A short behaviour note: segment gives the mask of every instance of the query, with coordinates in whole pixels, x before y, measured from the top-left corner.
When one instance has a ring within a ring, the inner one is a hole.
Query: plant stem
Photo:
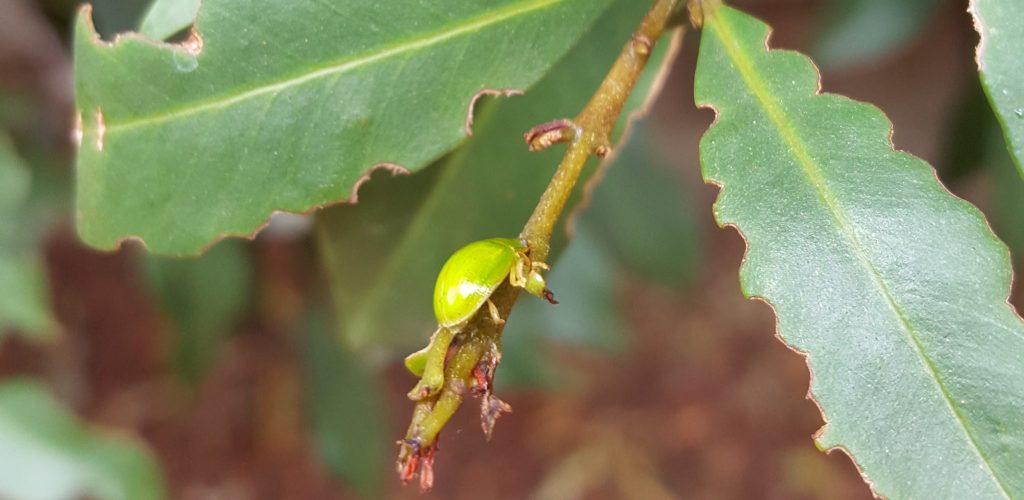
[[[544,261],[548,256],[552,231],[559,218],[584,166],[591,155],[605,156],[611,148],[610,135],[625,103],[638,80],[651,52],[653,45],[663,31],[676,4],[677,0],[658,0],[645,17],[631,39],[623,48],[613,66],[591,99],[572,123],[574,132],[571,136],[568,148],[557,170],[520,235],[529,245],[533,260]]]
[[[557,170],[520,235],[528,243],[533,261],[542,262],[548,256],[552,231],[559,218],[585,164],[591,155],[605,156],[611,151],[610,135],[626,101],[637,82],[648,60],[654,44],[663,32],[678,0],[656,0],[596,92],[575,120],[560,120],[539,126],[526,136],[531,150],[542,149],[556,142],[569,142],[568,148]],[[492,373],[498,361],[503,324],[496,324],[484,307],[459,332],[454,350],[445,366],[445,382],[440,393],[417,402],[405,439],[401,441],[397,469],[404,483],[419,475],[421,489],[428,490],[433,482],[432,464],[438,435],[460,405],[467,390],[483,394],[482,416],[485,434],[493,427],[494,419],[509,407],[490,395],[490,379],[480,385],[480,373]],[[522,288],[511,286],[507,281],[490,296],[502,319],[507,320]]]

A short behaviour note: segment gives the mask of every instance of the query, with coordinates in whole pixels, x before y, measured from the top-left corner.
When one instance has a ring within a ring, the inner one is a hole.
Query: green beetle
[[[540,272],[548,269],[548,265],[530,260],[528,244],[520,240],[509,238],[491,238],[470,243],[454,253],[443,266],[436,281],[433,302],[434,309],[439,325],[427,347],[407,357],[405,363],[410,372],[422,378],[409,394],[410,398],[418,400],[435,394],[444,382],[444,363],[451,340],[486,303],[492,320],[497,324],[503,323],[496,306],[490,300],[490,296],[507,278],[511,285],[523,288],[529,293],[556,304]]]

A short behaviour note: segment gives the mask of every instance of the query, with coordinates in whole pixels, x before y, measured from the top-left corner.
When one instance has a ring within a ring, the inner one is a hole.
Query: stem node
[[[545,149],[557,143],[573,141],[578,134],[579,128],[571,120],[565,119],[560,119],[541,124],[534,127],[524,135],[525,142],[527,143],[529,151],[539,151]]]

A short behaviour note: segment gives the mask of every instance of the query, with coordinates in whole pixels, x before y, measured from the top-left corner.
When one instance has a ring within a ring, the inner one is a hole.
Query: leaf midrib
[[[405,40],[399,43],[376,48],[371,51],[334,62],[325,67],[286,79],[262,84],[255,88],[238,94],[195,103],[163,113],[119,122],[107,122],[105,131],[107,135],[132,129],[166,122],[210,111],[226,108],[238,103],[269,94],[275,94],[283,90],[323,78],[342,74],[361,67],[407,53],[427,48],[491,26],[519,17],[529,15],[567,0],[530,0],[511,5],[444,28],[438,31]]]
[[[718,15],[711,18],[707,24],[718,38],[743,80],[762,106],[765,112],[776,127],[783,141],[793,154],[811,186],[825,204],[860,264],[865,268],[898,321],[963,432],[1005,498],[1011,499],[1008,490],[982,450],[942,380],[933,362],[925,352],[910,322],[878,270],[871,261],[863,244],[851,228],[852,224],[825,182],[821,169],[813,159],[799,134],[790,122],[777,97],[769,91],[764,80],[746,53],[742,51],[729,23],[723,16]]]

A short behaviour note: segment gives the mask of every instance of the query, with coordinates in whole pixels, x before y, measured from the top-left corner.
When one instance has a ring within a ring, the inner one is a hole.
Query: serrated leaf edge
[[[353,184],[348,197],[313,205],[304,211],[271,210],[261,223],[249,232],[225,231],[196,250],[174,256],[196,256],[204,253],[221,241],[228,238],[238,238],[252,241],[269,225],[276,214],[283,213],[305,216],[334,205],[357,203],[359,188],[371,179],[373,173],[379,170],[388,170],[394,175],[406,175],[411,172],[408,168],[393,162],[379,162],[369,167]],[[203,46],[199,26],[205,0],[201,0],[197,18],[191,29],[189,39],[180,43],[170,43],[152,39],[134,31],[119,33],[110,41],[103,41],[95,27],[91,4],[84,4],[79,9],[79,15],[87,28],[92,42],[101,47],[112,48],[128,39],[142,42],[156,47],[184,51],[194,56],[199,56]],[[516,4],[497,13],[482,16],[482,20],[466,24],[444,36],[428,37],[408,49],[388,51],[375,57],[364,59],[359,65],[370,63],[385,57],[445,40],[523,14],[546,8],[562,2],[564,0],[534,0],[526,4]],[[479,99],[485,96],[508,97],[525,95],[525,89],[505,88],[498,89],[482,88],[469,98],[464,127],[465,137],[471,137],[476,105]],[[115,129],[124,128],[128,122],[112,125],[105,123],[101,108],[96,109],[97,120],[96,147],[102,152],[105,135]],[[125,235],[115,240],[107,250],[116,253],[125,243],[134,243],[148,252],[148,247],[144,239],[136,235]],[[77,111],[71,135],[76,145],[80,145],[85,134],[83,126],[81,111]],[[320,75],[325,69],[304,78],[308,79]],[[261,87],[263,89],[280,87],[280,84]],[[343,69],[355,66],[350,64],[338,66]],[[298,77],[285,82],[302,79]],[[233,103],[239,99],[229,100]]]
[[[518,16],[525,15],[559,4],[565,0],[527,0],[488,12],[473,19],[427,34],[383,48],[376,48],[364,54],[350,56],[297,76],[277,81],[258,83],[253,89],[228,97],[220,96],[202,101],[189,103],[185,106],[158,114],[105,125],[108,134],[172,120],[230,106],[263,95],[276,93],[282,90],[341,73],[396,56],[419,50],[473,32]],[[123,38],[140,39],[152,44],[181,48],[180,45],[157,42],[132,32],[117,36],[112,44],[101,43],[105,46],[114,46]],[[89,17],[89,21],[94,39],[100,39]],[[83,6],[83,14],[92,10]]]
[[[1005,498],[1012,498],[999,476],[992,467],[985,453],[980,449],[974,436],[965,423],[962,416],[953,404],[947,390],[935,371],[932,361],[924,354],[918,341],[912,332],[908,328],[907,321],[877,271],[863,253],[862,246],[854,233],[843,229],[851,243],[851,248],[860,261],[867,267],[873,281],[880,286],[886,301],[896,314],[904,331],[909,337],[915,350],[926,366],[940,390],[942,396],[979,457]],[[778,119],[786,119],[773,95],[761,95],[751,82],[748,73],[756,73],[756,69],[749,67],[746,72],[740,68],[741,63],[737,59],[742,60],[747,66],[752,66],[744,54],[738,53],[738,48],[730,44],[728,40],[720,38],[720,41],[747,85],[764,107],[767,114],[777,128],[784,129],[792,126],[784,121],[780,124]],[[765,52],[787,52],[799,56],[813,71],[817,78],[814,97],[826,95],[842,99],[854,104],[871,108],[883,116],[889,127],[888,142],[892,151],[899,154],[909,154],[896,148],[892,138],[894,131],[891,121],[881,110],[870,104],[850,99],[842,95],[822,92],[821,72],[810,58],[800,52],[774,49],[770,48],[771,27],[766,25],[767,29],[763,44]],[[775,316],[775,336],[789,349],[803,356],[810,375],[810,381],[807,392],[807,398],[817,406],[823,420],[824,424],[813,436],[816,442],[825,432],[829,425],[828,419],[820,404],[814,396],[813,387],[814,374],[810,364],[810,353],[802,351],[789,343],[781,334],[777,310],[768,298],[747,293],[743,283],[744,293],[749,298],[767,304]],[[935,181],[948,196],[966,206],[975,219],[987,228],[992,240],[997,243],[997,250],[1001,250],[1005,255],[1004,262],[1011,262],[1009,248],[996,237],[989,222],[977,208],[955,195],[942,184],[935,170],[931,168]],[[816,171],[818,169],[805,150],[803,155],[793,152],[815,190],[819,195],[842,228],[845,218],[836,217],[842,214],[825,195],[828,191],[827,186],[819,185],[807,172],[808,165]],[[823,451],[840,450],[850,458],[875,497],[883,498],[852,453],[842,445],[833,445]],[[741,270],[746,264],[749,251],[749,242],[740,228],[734,223],[718,223],[723,227],[732,227],[743,240],[746,248],[741,263]],[[1010,281],[1006,287],[1005,303],[1013,314],[1020,318],[1019,314],[1010,302],[1010,292],[1012,288],[1013,274],[1011,268]],[[711,109],[715,114],[714,122],[709,126],[709,131],[718,124],[719,111],[713,104],[705,102],[697,102],[697,107]],[[727,186],[715,179],[705,177],[705,183],[713,185],[720,189],[719,198]],[[790,149],[794,149],[790,141],[801,141],[799,136],[787,137],[786,133],[780,131],[783,140]],[[715,16],[715,23],[727,30],[731,29],[721,16]],[[931,167],[926,161],[917,159],[922,163]],[[717,209],[714,217],[719,220]],[[761,94],[769,92],[762,89]],[[768,108],[775,108],[774,112]],[[706,22],[705,29],[709,28]]]
[[[995,101],[988,85],[983,60],[983,56],[985,51],[988,33],[978,7],[980,0],[970,0],[967,11],[971,16],[974,28],[980,37],[975,50],[975,61],[986,99],[1000,127],[1009,155],[1013,162],[1018,168],[1019,173],[1024,177],[1024,157],[1020,157],[1014,149],[1015,145],[1006,118]]]

